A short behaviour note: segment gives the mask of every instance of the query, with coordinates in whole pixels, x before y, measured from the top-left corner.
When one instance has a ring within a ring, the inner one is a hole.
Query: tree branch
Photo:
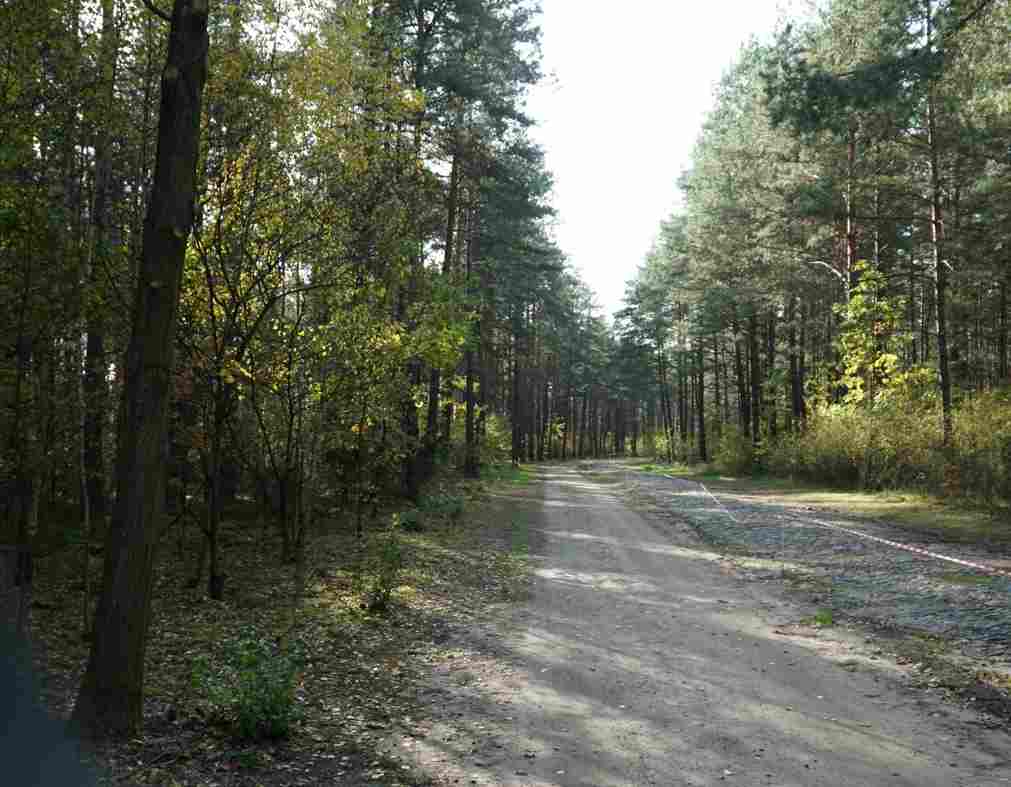
[[[152,13],[166,22],[171,23],[171,16],[167,14],[154,4],[153,0],[141,0],[142,4]]]
[[[839,280],[845,284],[846,280],[845,276],[828,263],[820,260],[805,260],[806,264],[811,265],[815,265],[823,267],[835,275]]]

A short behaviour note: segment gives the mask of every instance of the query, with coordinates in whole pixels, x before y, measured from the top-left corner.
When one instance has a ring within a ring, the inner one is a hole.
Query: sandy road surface
[[[821,635],[786,625],[801,616],[790,604],[736,578],[686,530],[660,529],[626,507],[616,496],[568,467],[550,467],[544,470],[540,497],[516,497],[516,518],[530,528],[536,575],[529,601],[501,609],[498,618],[453,634],[459,655],[438,665],[425,694],[435,721],[392,743],[438,784],[531,785],[709,785],[842,786],[883,785],[988,787],[1011,784],[1011,736],[982,726],[973,715],[904,688],[897,668],[867,658],[860,641]]]

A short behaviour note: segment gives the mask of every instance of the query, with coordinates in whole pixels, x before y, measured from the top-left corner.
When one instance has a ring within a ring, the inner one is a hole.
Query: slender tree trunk
[[[769,390],[768,415],[769,434],[770,440],[775,441],[778,435],[778,410],[777,406],[778,390],[776,384],[776,315],[775,310],[770,310],[768,320],[767,343],[767,375]]]
[[[677,354],[678,362],[677,366],[678,386],[678,427],[682,453],[686,460],[688,456],[689,446],[689,407],[690,399],[688,391],[688,372],[685,353],[679,350]]]
[[[103,442],[108,393],[106,380],[105,325],[101,308],[90,308],[87,312],[84,394],[85,399],[84,460],[91,516],[100,520],[107,514]],[[107,266],[109,255],[109,202],[112,177],[111,147],[107,125],[99,116],[95,144],[94,203],[92,214],[92,257],[88,285],[91,290],[98,290],[103,269]],[[102,28],[100,42],[100,67],[102,83],[101,110],[111,111],[113,105],[118,41],[114,0],[102,0]]]
[[[631,441],[631,455],[638,458],[638,448],[640,429],[640,417],[639,402],[636,398],[631,404],[631,418],[632,422]]]
[[[948,280],[947,263],[944,257],[944,232],[940,175],[939,150],[936,126],[936,104],[932,85],[928,92],[927,107],[928,140],[930,164],[931,237],[933,249],[933,260],[938,359],[938,378],[942,404],[942,429],[944,446],[950,445],[952,434],[952,388],[949,366],[947,299],[948,291]],[[927,0],[928,30],[932,3]]]
[[[475,426],[474,363],[474,349],[468,348],[465,354],[466,377],[465,388],[466,409],[465,414],[465,450],[464,475],[468,478],[479,478],[479,470],[478,449]]]
[[[78,485],[80,504],[80,517],[82,537],[82,635],[86,637],[91,633],[90,611],[91,603],[91,587],[90,554],[92,535],[92,522],[91,503],[89,495],[89,479],[86,458],[86,442],[87,438],[86,419],[86,402],[84,380],[81,374],[75,373],[77,401],[78,436],[77,457]],[[81,368],[80,343],[77,343],[77,351],[74,355],[74,372]]]
[[[708,461],[708,453],[706,433],[705,404],[705,388],[704,384],[705,374],[705,356],[704,343],[700,337],[697,350],[698,367],[697,392],[698,441],[698,453],[700,461],[704,462]]]
[[[791,391],[791,427],[795,431],[799,429],[802,421],[804,406],[803,397],[803,386],[800,373],[800,362],[797,344],[796,309],[796,297],[790,297],[787,316],[789,323],[789,352]]]
[[[125,361],[125,378],[116,464],[117,495],[107,541],[104,577],[87,667],[72,719],[83,732],[97,736],[133,733],[142,724],[144,672],[155,551],[163,518],[165,445],[176,319],[186,245],[192,224],[202,99],[207,67],[207,0],[175,0],[172,12],[167,61],[163,74],[155,173],[145,226],[132,333]]]
[[[583,393],[580,421],[578,447],[578,458],[582,459],[585,455],[586,432],[587,428],[589,391],[587,390]]]
[[[761,438],[761,421],[762,409],[761,386],[761,363],[759,353],[757,316],[753,313],[749,316],[748,325],[749,355],[751,382],[751,435],[753,445],[758,446]]]
[[[1002,384],[1007,382],[1009,377],[1008,340],[1008,326],[1007,279],[1010,274],[1006,274],[999,284],[998,333],[998,378]]]
[[[848,131],[847,148],[847,164],[845,198],[846,220],[846,247],[845,296],[847,303],[850,297],[850,293],[855,283],[854,278],[856,274],[855,266],[857,253],[854,192],[856,152],[857,148],[857,127],[852,123]]]
[[[721,375],[720,348],[719,335],[713,334],[713,367],[714,389],[714,411],[716,420],[715,427],[715,432],[718,439],[722,432],[722,414],[723,410],[722,399],[724,393],[721,389],[721,385],[720,381]]]
[[[809,311],[806,303],[802,301],[800,313],[801,317],[798,353],[798,363],[799,371],[798,394],[800,398],[800,414],[802,422],[802,430],[806,425],[808,408],[805,398],[806,375],[808,358],[807,349],[807,322]]]
[[[751,401],[749,384],[746,377],[742,343],[738,324],[735,320],[732,329],[734,333],[735,367],[735,376],[738,394],[738,422],[746,435],[750,436],[752,431],[751,416]]]
[[[511,451],[513,464],[517,465],[525,458],[522,443],[523,415],[521,408],[521,398],[518,338],[514,329],[512,353],[512,404],[511,408],[512,422],[512,442]]]
[[[230,390],[215,391],[215,400],[213,405],[210,446],[206,483],[208,492],[206,532],[209,559],[208,596],[214,600],[222,600],[224,592],[224,576],[220,566],[220,547],[219,536],[224,502],[222,484],[223,458],[223,439],[230,408]]]

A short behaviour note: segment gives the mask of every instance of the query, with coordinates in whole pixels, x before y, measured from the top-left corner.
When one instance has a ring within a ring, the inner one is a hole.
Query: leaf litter
[[[406,565],[389,607],[382,616],[363,609],[361,574],[365,550],[348,525],[330,522],[308,550],[307,583],[299,613],[293,616],[294,568],[279,561],[280,544],[271,532],[254,532],[243,516],[223,523],[222,544],[229,578],[224,602],[208,600],[203,587],[187,588],[199,542],[194,532],[166,540],[157,566],[148,651],[143,733],[127,740],[90,745],[86,755],[105,785],[160,785],[167,787],[273,787],[335,783],[346,785],[423,785],[431,782],[388,744],[393,732],[424,738],[426,705],[419,678],[436,664],[455,657],[452,632],[497,604],[524,597],[526,585],[525,554],[517,549],[508,505],[472,486],[465,489],[468,501],[465,517],[432,522],[422,533],[401,533]],[[193,686],[193,664],[198,655],[214,656],[220,643],[252,634],[297,644],[307,656],[296,685],[297,721],[287,740],[241,742],[209,710]],[[88,643],[81,635],[81,588],[79,555],[66,551],[39,560],[32,625],[40,701],[55,718],[69,718],[87,657]],[[101,575],[101,562],[94,558],[91,567],[93,588]]]

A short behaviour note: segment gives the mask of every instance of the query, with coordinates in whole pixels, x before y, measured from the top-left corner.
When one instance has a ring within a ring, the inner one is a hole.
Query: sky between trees
[[[692,148],[713,102],[713,88],[750,36],[769,37],[780,15],[800,5],[779,0],[756,0],[710,3],[658,2],[654,0],[633,0],[618,15],[567,0],[545,0],[542,5],[543,57],[547,79],[533,90],[528,107],[539,125],[531,134],[545,149],[547,166],[555,176],[554,201],[558,243],[592,288],[607,317],[620,307],[624,286],[653,244],[660,223],[680,201],[675,180],[690,163]]]

